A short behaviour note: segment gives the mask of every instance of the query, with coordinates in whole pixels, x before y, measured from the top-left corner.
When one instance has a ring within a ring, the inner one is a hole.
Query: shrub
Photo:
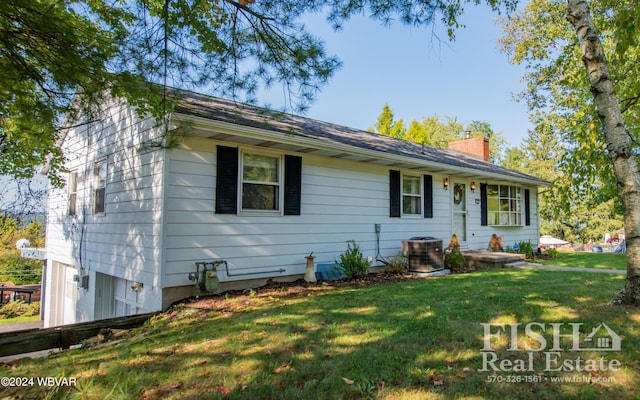
[[[7,319],[14,318],[22,316],[30,316],[39,315],[40,311],[40,302],[36,302],[29,304],[24,303],[22,300],[18,300],[6,304],[0,307],[0,319]]]
[[[26,312],[27,308],[27,304],[19,300],[4,304],[0,309],[0,317],[6,319],[13,318],[21,316]]]
[[[348,278],[351,279],[362,277],[368,273],[368,268],[371,263],[371,261],[365,258],[359,247],[353,240],[347,242],[347,250],[340,254],[339,258],[335,262],[338,268],[343,271]]]
[[[404,274],[407,270],[407,259],[402,253],[398,253],[391,259],[387,261],[389,262],[385,265],[384,270],[385,272],[393,274]]]
[[[445,253],[444,261],[445,267],[449,269],[453,272],[464,272],[466,269],[466,261],[464,257],[460,251],[456,248],[452,248],[451,251]]]
[[[559,253],[559,252],[557,249],[553,248],[548,248],[546,252],[550,258],[554,259],[558,257]]]
[[[40,315],[40,302],[34,302],[32,303],[27,305],[26,309],[23,315],[26,316],[31,316]]]
[[[521,241],[523,242],[519,242],[518,246],[518,253],[521,254],[525,254],[527,258],[532,258],[534,253],[533,248],[531,243],[527,241],[527,242]]]

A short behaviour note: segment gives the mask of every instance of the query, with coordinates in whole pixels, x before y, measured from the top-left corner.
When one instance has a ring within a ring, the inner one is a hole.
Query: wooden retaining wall
[[[66,349],[73,345],[81,343],[82,341],[95,336],[99,333],[101,329],[127,329],[140,326],[152,316],[158,314],[157,312],[99,320],[67,325],[43,329],[29,329],[25,330],[8,332],[0,334],[0,357],[52,349]]]

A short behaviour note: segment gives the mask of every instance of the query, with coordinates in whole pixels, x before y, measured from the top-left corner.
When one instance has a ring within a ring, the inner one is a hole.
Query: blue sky
[[[525,105],[514,101],[511,96],[524,88],[520,81],[524,68],[509,64],[505,55],[500,53],[497,41],[502,31],[494,22],[497,16],[485,7],[468,6],[461,22],[467,26],[456,31],[456,42],[449,42],[443,27],[417,29],[396,24],[387,28],[362,16],[345,23],[343,30],[336,32],[319,16],[310,19],[306,28],[325,41],[328,52],[335,54],[343,61],[343,67],[333,77],[305,115],[317,119],[361,129],[372,127],[386,102],[391,107],[397,119],[402,118],[407,126],[412,120],[434,115],[455,117],[464,125],[475,120],[487,121],[496,132],[501,132],[510,146],[518,146],[531,127]],[[274,106],[283,100],[268,99]],[[433,28],[443,43],[433,37]]]

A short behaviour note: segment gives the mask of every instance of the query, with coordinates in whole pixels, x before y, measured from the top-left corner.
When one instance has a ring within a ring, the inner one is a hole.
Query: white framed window
[[[67,186],[67,216],[76,216],[77,191],[77,171],[70,171],[68,175]]]
[[[487,185],[487,207],[488,225],[499,226],[523,226],[523,189],[519,187],[515,186],[492,184]]]
[[[107,172],[107,165],[106,160],[102,160],[94,163],[93,174],[93,208],[92,206],[93,215],[103,215],[105,212],[106,188]]]
[[[422,182],[422,177],[418,175],[408,175],[402,174],[401,184],[402,202],[402,215],[411,216],[421,216],[422,214],[423,195]]]
[[[282,209],[281,201],[282,183],[282,156],[262,153],[243,152],[240,162],[240,178],[241,182],[240,187],[240,210],[244,211],[255,212],[253,211],[279,213]]]

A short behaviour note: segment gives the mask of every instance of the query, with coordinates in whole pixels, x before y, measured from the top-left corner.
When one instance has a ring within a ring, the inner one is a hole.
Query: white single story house
[[[256,107],[185,91],[174,91],[178,102],[166,125],[149,118],[139,119],[133,108],[121,100],[105,106],[105,118],[68,130],[63,147],[67,159],[68,177],[65,189],[52,189],[49,202],[46,245],[47,259],[45,278],[45,327],[164,309],[176,301],[195,294],[195,283],[189,279],[199,261],[225,260],[226,265],[218,270],[219,290],[251,287],[268,279],[291,280],[303,277],[307,255],[313,252],[316,263],[332,263],[347,247],[346,241],[356,241],[366,256],[390,258],[400,252],[402,240],[417,236],[441,238],[445,246],[454,232],[465,249],[485,249],[493,232],[503,237],[506,245],[520,241],[538,242],[537,192],[546,183],[540,179],[489,163],[486,139],[465,139],[462,150],[440,149],[294,115],[273,113]],[[166,137],[165,132],[185,134],[179,146],[168,149],[148,145]]]

